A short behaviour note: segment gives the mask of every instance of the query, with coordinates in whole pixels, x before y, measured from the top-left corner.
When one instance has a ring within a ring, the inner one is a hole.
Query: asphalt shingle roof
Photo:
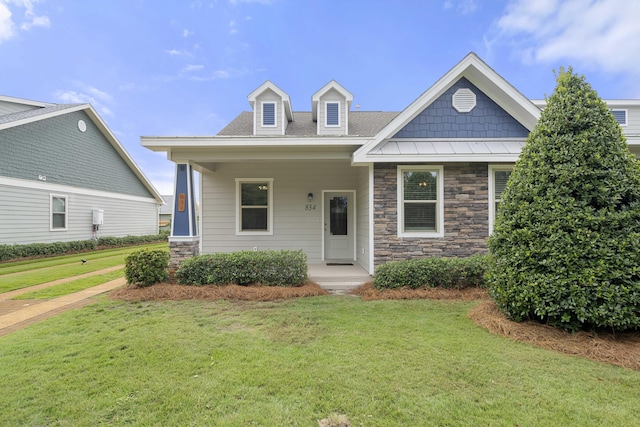
[[[83,104],[58,104],[54,105],[41,108],[35,108],[17,112],[8,114],[0,115],[0,125],[4,125],[9,123],[31,118],[63,110],[77,107],[79,105],[85,105]]]
[[[396,112],[371,112],[351,111],[349,114],[349,136],[375,136],[379,131],[396,117],[400,113]],[[313,121],[311,112],[293,112],[293,121],[288,124],[286,132],[286,136],[317,136],[317,123]],[[218,133],[217,136],[249,136],[253,135],[253,112],[243,112]]]

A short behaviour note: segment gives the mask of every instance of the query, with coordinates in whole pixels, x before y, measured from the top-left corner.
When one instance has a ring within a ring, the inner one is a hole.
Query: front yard
[[[640,372],[554,353],[490,334],[470,321],[466,315],[478,302],[452,302],[421,300],[397,301],[365,301],[355,297],[320,296],[279,302],[182,301],[166,302],[126,302],[103,297],[97,303],[61,315],[0,338],[0,374],[5,392],[0,395],[0,425],[123,425],[312,426],[331,415],[344,415],[352,426],[403,426],[480,425],[499,426],[578,425],[582,426],[639,425],[636,402],[640,401]]]

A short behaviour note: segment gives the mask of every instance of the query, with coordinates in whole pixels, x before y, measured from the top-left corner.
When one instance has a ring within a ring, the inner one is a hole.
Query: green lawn
[[[639,426],[640,372],[557,354],[487,333],[466,318],[474,303],[424,301],[363,301],[358,298],[329,296],[270,303],[192,301],[127,303],[103,298],[88,307],[71,311],[0,338],[0,375],[4,392],[0,394],[0,425],[59,426],[129,425],[140,426],[318,426],[316,420],[343,413],[354,426]]]
[[[6,292],[60,279],[74,276],[124,264],[126,256],[131,252],[145,248],[153,249],[168,248],[167,243],[128,247],[115,250],[88,252],[88,253],[55,257],[37,260],[33,260],[33,266],[29,269],[29,263],[24,261],[0,264],[0,292]],[[82,259],[86,259],[86,263],[81,263]]]

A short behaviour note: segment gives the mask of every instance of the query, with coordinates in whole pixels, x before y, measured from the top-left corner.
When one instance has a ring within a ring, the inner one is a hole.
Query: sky
[[[247,95],[269,79],[289,95],[294,111],[311,111],[311,95],[333,79],[352,93],[361,111],[402,111],[472,50],[529,99],[543,99],[555,90],[555,70],[571,67],[586,78],[603,99],[640,99],[640,1],[632,0],[165,0],[113,0],[91,1],[67,0],[0,0],[0,95],[54,103],[91,103],[160,194],[173,194],[174,164],[162,153],[154,153],[140,145],[140,136],[205,136],[214,135],[243,111],[250,111]]]

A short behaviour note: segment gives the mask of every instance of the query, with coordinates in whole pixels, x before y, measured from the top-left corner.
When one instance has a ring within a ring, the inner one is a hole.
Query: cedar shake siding
[[[487,253],[488,225],[488,163],[483,163],[444,164],[444,237],[434,238],[398,237],[397,190],[397,164],[377,164],[374,169],[374,262],[376,266],[391,261],[433,256],[442,257],[464,257],[479,253]]]

